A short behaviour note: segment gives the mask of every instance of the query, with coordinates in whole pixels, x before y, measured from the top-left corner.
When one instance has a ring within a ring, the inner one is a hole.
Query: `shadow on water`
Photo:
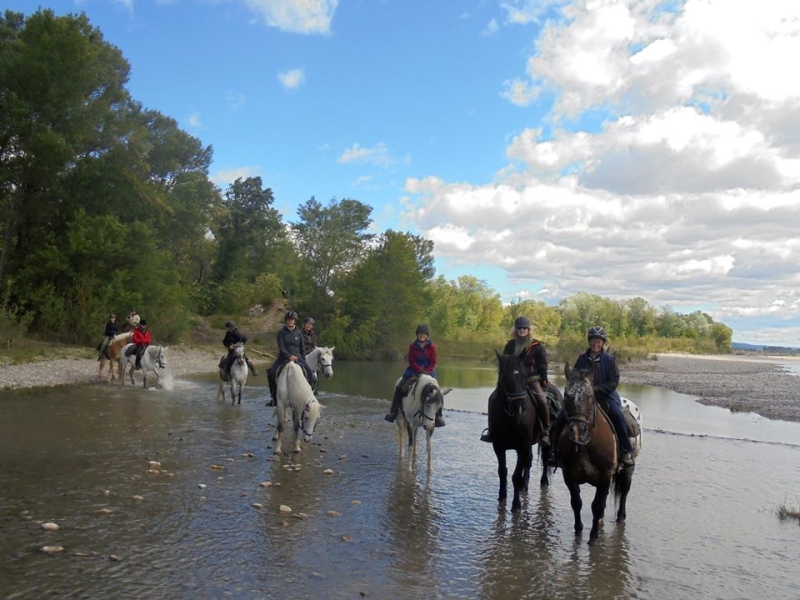
[[[446,399],[447,427],[435,431],[432,475],[427,475],[424,447],[412,472],[398,458],[395,426],[382,421],[399,365],[338,363],[334,379],[324,382],[320,399],[327,407],[313,441],[300,453],[273,458],[274,415],[264,405],[264,386],[247,386],[241,407],[215,401],[216,379],[175,380],[172,390],[146,391],[101,384],[5,394],[0,403],[0,589],[6,598],[74,597],[167,598],[481,598],[492,600],[527,598],[800,598],[796,567],[800,544],[796,523],[781,522],[773,511],[777,504],[800,497],[798,426],[711,410],[687,397],[641,386],[625,390],[643,409],[646,426],[644,448],[636,467],[625,526],[613,522],[613,504],[610,500],[598,547],[587,547],[588,534],[575,537],[569,495],[558,472],[549,489],[539,490],[535,478],[517,516],[497,504],[497,464],[490,445],[477,441],[486,419],[482,412],[496,374],[493,369],[445,368],[439,379],[455,389]],[[594,489],[583,486],[585,520]],[[44,545],[64,547],[52,556],[39,551]],[[59,531],[43,531],[42,522],[58,522]]]

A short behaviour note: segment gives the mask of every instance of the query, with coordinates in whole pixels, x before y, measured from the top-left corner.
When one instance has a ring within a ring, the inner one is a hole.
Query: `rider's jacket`
[[[618,385],[620,377],[618,367],[613,356],[604,350],[602,350],[598,357],[593,359],[591,355],[591,350],[588,350],[577,358],[574,369],[594,369],[593,384],[594,393],[597,400],[605,402],[612,400],[617,405],[621,405],[621,399],[616,389]]]
[[[402,377],[407,378],[413,375],[418,375],[424,373],[436,378],[435,371],[437,360],[437,356],[436,345],[428,338],[424,343],[420,343],[419,340],[415,340],[409,345],[408,359],[409,365]]]
[[[303,328],[301,331],[304,341],[306,352],[309,352],[317,347],[316,340],[316,334],[314,330],[307,331]]]
[[[138,327],[134,331],[132,337],[132,342],[138,346],[143,345],[147,345],[151,343],[151,336],[149,330]]]
[[[119,330],[119,326],[116,321],[112,322],[110,321],[106,323],[105,328],[104,337],[114,337],[118,334]]]
[[[277,335],[277,342],[279,353],[278,360],[282,362],[288,361],[291,355],[299,356],[303,361],[306,357],[306,350],[303,336],[299,328],[290,329],[284,325],[279,331]]]
[[[237,329],[235,327],[233,330],[227,331],[222,343],[227,348],[234,344],[239,343],[245,344],[248,338]]]
[[[542,343],[534,338],[530,338],[527,344],[519,354],[528,372],[528,382],[538,379],[543,387],[547,384],[548,366],[546,351]],[[516,349],[516,339],[511,339],[507,343],[503,350],[503,354],[511,355],[515,353]]]

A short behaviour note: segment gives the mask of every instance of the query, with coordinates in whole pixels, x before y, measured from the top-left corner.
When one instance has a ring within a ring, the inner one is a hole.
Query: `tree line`
[[[69,343],[88,343],[96,338],[109,312],[136,309],[156,321],[160,337],[166,341],[185,340],[197,315],[238,315],[256,303],[267,304],[285,294],[294,309],[317,318],[325,344],[336,346],[338,357],[393,358],[403,354],[418,322],[429,322],[437,342],[452,356],[483,356],[504,342],[514,318],[524,313],[534,321],[535,335],[561,352],[571,353],[582,346],[589,325],[605,325],[618,349],[634,353],[639,349],[729,352],[732,330],[701,312],[681,316],[669,308],[655,308],[641,298],[619,301],[579,293],[552,307],[532,300],[503,305],[499,295],[484,282],[468,275],[451,281],[434,273],[432,241],[404,231],[370,232],[372,208],[356,199],[308,200],[298,205],[296,219],[288,224],[274,207],[275,197],[259,176],[237,179],[223,191],[208,178],[214,149],[181,129],[173,118],[142,106],[126,89],[131,67],[118,48],[110,44],[84,14],[61,16],[42,8],[28,16],[6,10],[0,22],[0,323],[0,336],[24,331]]]

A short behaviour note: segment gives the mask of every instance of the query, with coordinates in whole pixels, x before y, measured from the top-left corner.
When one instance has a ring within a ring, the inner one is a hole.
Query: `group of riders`
[[[541,446],[550,448],[548,462],[556,465],[558,440],[567,420],[563,408],[559,411],[551,428],[550,408],[546,394],[548,366],[546,351],[542,342],[532,337],[530,318],[521,315],[514,321],[514,337],[506,343],[503,353],[520,357],[528,374],[528,393],[539,415],[541,435],[538,441]],[[620,377],[615,359],[605,348],[608,340],[605,328],[593,325],[588,331],[587,338],[590,347],[579,356],[574,365],[575,369],[591,369],[593,373],[593,389],[595,398],[613,424],[621,450],[621,464],[628,466],[634,465],[633,450],[628,434],[619,394],[617,389]],[[306,355],[317,347],[314,318],[305,318],[302,329],[297,327],[298,313],[289,309],[284,316],[284,324],[277,334],[278,356],[267,371],[270,396],[268,406],[276,405],[277,374],[281,367],[290,362],[296,362],[303,370],[310,383],[314,376],[306,360]],[[430,327],[422,322],[416,327],[415,338],[408,347],[408,365],[395,389],[390,410],[385,416],[386,421],[392,422],[396,420],[403,398],[423,373],[436,378],[437,351],[435,343],[430,339]],[[133,332],[130,340],[133,344],[126,354],[136,353],[136,369],[141,369],[141,356],[152,339],[145,320],[141,319],[135,309],[128,315],[126,327]],[[248,339],[237,327],[234,321],[225,322],[226,333],[222,343],[228,351],[219,364],[229,379],[237,345],[245,345]],[[105,327],[103,343],[99,346],[99,360],[103,357],[108,344],[120,332],[115,313],[111,314]],[[435,418],[435,427],[441,427],[445,424],[441,408]],[[481,441],[492,443],[491,433],[487,428],[481,435]],[[248,368],[254,377],[258,374],[249,358],[245,357]]]
[[[136,309],[132,309],[128,315],[122,333],[130,332],[129,342],[133,344],[126,352],[125,356],[129,356],[135,353],[136,357],[135,362],[135,370],[141,370],[141,359],[145,350],[152,342],[152,338],[148,328],[147,321],[141,318]],[[98,348],[98,362],[104,358],[110,359],[107,353],[108,344],[120,333],[120,327],[117,321],[116,314],[111,313],[105,326],[104,335],[103,339]]]

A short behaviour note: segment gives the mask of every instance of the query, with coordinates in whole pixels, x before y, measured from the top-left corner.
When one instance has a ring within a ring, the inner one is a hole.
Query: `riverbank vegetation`
[[[83,14],[60,17],[41,9],[27,16],[7,10],[0,21],[0,82],[0,253],[0,341],[6,350],[19,340],[32,337],[76,345],[95,345],[110,311],[122,318],[134,307],[149,320],[155,335],[166,343],[189,341],[200,321],[222,324],[227,317],[260,313],[254,306],[272,307],[279,303],[316,318],[323,343],[336,346],[337,358],[402,358],[418,321],[429,322],[436,342],[449,356],[487,359],[506,341],[513,318],[524,313],[535,323],[534,334],[559,356],[570,357],[585,347],[585,332],[590,325],[604,325],[619,357],[637,358],[651,352],[729,353],[732,330],[704,313],[678,314],[669,307],[654,307],[641,297],[615,300],[581,292],[554,305],[521,299],[508,305],[483,281],[467,275],[451,281],[434,272],[434,241],[405,231],[372,232],[372,208],[356,199],[298,199],[298,209],[290,222],[276,210],[273,192],[260,177],[239,178],[222,190],[208,176],[214,148],[180,129],[175,119],[143,106],[126,89],[131,68],[119,49],[108,43]]]

